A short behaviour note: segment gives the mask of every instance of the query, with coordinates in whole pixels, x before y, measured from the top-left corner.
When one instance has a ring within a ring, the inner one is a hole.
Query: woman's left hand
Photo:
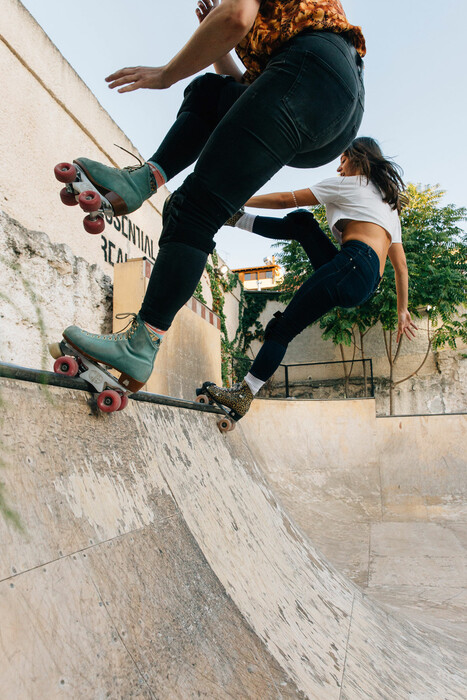
[[[209,13],[219,5],[219,0],[199,0],[197,9],[195,10],[197,16],[200,23],[207,17]]]
[[[408,310],[405,310],[398,313],[398,325],[397,344],[404,334],[410,341],[415,337],[415,331],[419,329],[412,320],[411,316]]]
[[[123,93],[132,91],[143,88],[150,89],[167,89],[172,84],[167,80],[166,67],[146,67],[141,66],[137,67],[130,67],[121,69],[104,79],[109,83],[109,88],[113,89],[119,87],[118,93]]]

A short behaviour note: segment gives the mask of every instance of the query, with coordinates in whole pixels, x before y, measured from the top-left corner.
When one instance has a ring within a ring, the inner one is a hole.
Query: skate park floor
[[[0,382],[2,413],[2,494],[22,522],[22,532],[0,517],[0,626],[2,698],[59,698],[311,698],[319,700],[448,700],[466,697],[466,536],[465,415],[375,418],[373,401],[256,401],[234,432],[221,435],[216,428],[216,415],[173,406],[130,402],[126,411],[108,416],[98,413],[88,392],[2,378]]]

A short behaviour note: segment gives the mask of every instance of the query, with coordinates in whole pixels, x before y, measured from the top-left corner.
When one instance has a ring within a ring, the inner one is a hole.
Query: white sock
[[[256,218],[256,215],[245,213],[239,219],[236,223],[235,226],[243,229],[253,234],[253,225]]]
[[[265,383],[265,382],[259,379],[250,373],[245,376],[244,380],[249,387],[253,395],[256,395]]]

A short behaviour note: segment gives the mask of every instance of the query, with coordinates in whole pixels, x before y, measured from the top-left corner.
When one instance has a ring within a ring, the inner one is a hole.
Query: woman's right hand
[[[418,328],[412,320],[411,316],[408,310],[406,309],[398,312],[398,330],[396,342],[399,343],[400,339],[405,335],[409,340],[411,340],[416,337],[415,332]]]
[[[196,14],[201,24],[211,11],[219,5],[219,0],[198,0],[198,6],[196,10]]]

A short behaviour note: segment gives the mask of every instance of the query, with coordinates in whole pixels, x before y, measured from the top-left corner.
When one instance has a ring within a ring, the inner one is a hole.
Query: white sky
[[[462,207],[467,204],[464,170],[467,158],[466,117],[467,109],[466,48],[467,0],[393,0],[389,3],[376,0],[342,0],[349,22],[362,26],[367,42],[367,57],[365,62],[366,110],[360,133],[377,138],[388,156],[394,157],[404,169],[406,181],[433,185],[439,183],[447,193],[445,200]],[[164,91],[139,91],[121,95],[107,87],[104,77],[119,68],[134,65],[162,65],[178,51],[196,28],[195,0],[99,0],[94,3],[69,3],[62,0],[22,0],[24,4],[116,122],[146,158],[153,154],[175,117],[188,79]],[[274,252],[266,240],[236,229],[224,227],[217,236],[217,246],[220,254],[232,268],[261,264],[264,257]],[[313,171],[285,168],[264,186],[263,192],[304,188],[335,173],[335,162]],[[174,190],[184,178],[181,174],[167,185]],[[63,154],[64,160],[85,154]]]

